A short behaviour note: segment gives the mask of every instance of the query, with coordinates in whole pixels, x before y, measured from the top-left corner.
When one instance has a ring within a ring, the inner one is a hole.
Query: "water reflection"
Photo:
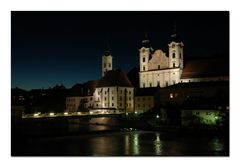
[[[139,143],[139,134],[137,133],[136,132],[133,136],[133,143],[132,141],[133,145],[133,155],[139,155],[140,146]]]
[[[133,131],[135,132],[118,132],[110,133],[88,134],[82,134],[74,136],[68,136],[48,138],[32,138],[25,140],[21,143],[23,149],[23,155],[63,155],[94,156],[124,156],[139,155],[143,156],[146,155],[168,155],[172,156],[181,155],[189,156],[194,155],[228,155],[228,143],[226,143],[225,138],[204,136],[205,137],[183,136],[173,136],[168,134],[164,134],[157,132]]]
[[[161,155],[162,153],[162,145],[160,139],[160,134],[158,133],[156,133],[156,138],[154,142],[154,146],[155,154],[157,155]]]

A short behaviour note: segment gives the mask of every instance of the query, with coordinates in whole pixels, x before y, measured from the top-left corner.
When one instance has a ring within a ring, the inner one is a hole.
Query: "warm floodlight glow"
[[[51,116],[53,116],[56,115],[52,112],[48,114]]]
[[[34,113],[34,117],[38,117],[40,114],[41,113]]]
[[[68,112],[64,112],[64,115],[68,115]]]
[[[159,118],[159,115],[156,115],[156,118]]]

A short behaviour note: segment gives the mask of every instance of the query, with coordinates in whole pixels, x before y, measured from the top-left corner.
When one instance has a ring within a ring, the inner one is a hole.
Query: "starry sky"
[[[138,50],[141,46],[141,41],[147,32],[153,48],[166,51],[170,36],[176,29],[184,44],[184,57],[192,58],[197,57],[207,57],[218,54],[224,54],[228,56],[229,50],[229,12],[169,12],[152,11],[130,12],[110,11],[106,12],[80,11],[62,11],[56,12],[38,11],[12,11],[11,16],[11,84],[12,88],[17,87],[28,90],[36,88],[47,88],[55,86],[57,84],[62,84],[68,88],[72,87],[75,83],[82,83],[87,81],[100,79],[101,75],[101,58],[109,43],[112,56],[113,56],[113,69],[120,68],[126,73],[134,67],[138,67],[139,61],[138,54]]]

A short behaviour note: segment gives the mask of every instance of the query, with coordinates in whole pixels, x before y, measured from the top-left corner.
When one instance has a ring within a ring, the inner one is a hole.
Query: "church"
[[[139,51],[139,61],[140,65],[139,78],[139,88],[160,87],[165,87],[176,84],[181,83],[192,82],[215,81],[223,80],[227,81],[229,80],[228,69],[225,64],[224,60],[220,59],[214,59],[191,61],[184,62],[184,45],[181,39],[177,33],[173,33],[171,36],[170,42],[168,45],[168,54],[160,49],[154,50],[151,46],[149,39],[146,34],[144,41],[142,39],[142,45]]]
[[[116,112],[120,113],[131,112],[144,112],[148,111],[155,106],[154,96],[157,92],[166,88],[171,89],[172,86],[190,85],[187,83],[199,83],[213,81],[229,81],[229,73],[227,61],[224,59],[214,58],[188,61],[184,61],[184,53],[183,51],[184,45],[181,39],[177,33],[171,34],[171,37],[168,46],[168,53],[166,53],[160,49],[154,50],[151,46],[150,41],[146,35],[142,41],[142,45],[139,51],[139,87],[133,86],[126,74],[119,69],[113,70],[112,56],[109,49],[104,52],[102,59],[101,79],[77,85],[72,89],[74,94],[70,94],[66,99],[66,111],[72,113],[80,111],[99,112]],[[174,98],[171,92],[170,92],[170,99]],[[168,92],[165,99],[169,99],[167,97],[169,93]]]

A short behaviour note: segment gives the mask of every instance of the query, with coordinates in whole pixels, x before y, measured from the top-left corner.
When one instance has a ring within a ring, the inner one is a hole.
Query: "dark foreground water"
[[[27,137],[22,140],[16,151],[13,152],[13,155],[34,156],[156,156],[160,155],[167,156],[229,156],[229,150],[228,143],[224,137],[214,136],[215,135],[207,136],[176,135],[172,133],[166,133],[143,131],[122,132],[106,132],[95,134],[82,134],[69,136],[49,137]],[[101,126],[97,127],[101,129]]]

